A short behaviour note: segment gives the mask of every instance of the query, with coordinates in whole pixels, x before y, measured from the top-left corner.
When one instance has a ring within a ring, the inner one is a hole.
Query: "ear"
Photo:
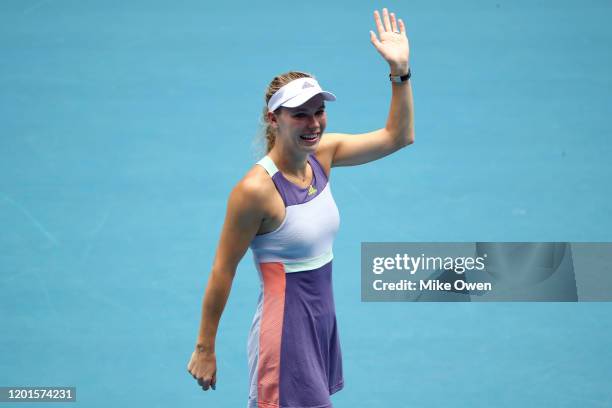
[[[270,125],[272,128],[277,129],[278,127],[278,120],[277,115],[273,112],[267,112],[267,120]]]

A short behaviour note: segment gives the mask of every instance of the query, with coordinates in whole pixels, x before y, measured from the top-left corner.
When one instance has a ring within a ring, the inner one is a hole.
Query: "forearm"
[[[392,94],[389,114],[385,128],[398,145],[405,146],[414,142],[414,123],[413,98],[410,80],[399,83],[392,83]],[[408,71],[408,64],[390,65],[391,75],[398,76],[406,75]]]
[[[205,292],[203,300],[201,322],[196,346],[201,352],[214,353],[215,349],[215,339],[220,319],[230,293],[233,277],[234,274],[229,271],[224,271],[213,267]]]

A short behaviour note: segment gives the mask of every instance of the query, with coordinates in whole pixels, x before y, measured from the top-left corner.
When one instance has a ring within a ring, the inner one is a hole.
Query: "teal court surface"
[[[612,240],[612,147],[609,116],[612,109],[610,1],[437,1],[262,3],[252,2],[7,0],[0,3],[0,381],[0,386],[76,386],[77,402],[64,406],[235,407],[246,405],[248,385],[246,339],[259,292],[259,280],[249,252],[239,266],[217,339],[218,390],[204,393],[185,370],[199,325],[201,300],[223,220],[228,192],[258,158],[256,143],[265,87],[276,74],[295,69],[313,73],[339,100],[328,105],[328,132],[360,133],[384,127],[391,92],[385,63],[369,42],[373,9],[387,6],[405,20],[411,47],[412,84],[415,102],[416,144],[390,157],[361,167],[333,169],[331,183],[342,219],[334,250],[334,284],[346,388],[331,398],[335,407],[611,407],[612,307],[609,303],[361,303],[360,298],[360,245],[362,241],[531,241],[606,242]]]

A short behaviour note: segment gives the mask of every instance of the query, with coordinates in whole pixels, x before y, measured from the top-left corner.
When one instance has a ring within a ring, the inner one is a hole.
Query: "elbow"
[[[415,138],[414,137],[414,132],[409,132],[399,137],[399,142],[400,148],[403,148],[408,146],[414,143]]]

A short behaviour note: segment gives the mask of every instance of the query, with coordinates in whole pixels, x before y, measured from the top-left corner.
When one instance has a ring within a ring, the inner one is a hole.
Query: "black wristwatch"
[[[407,74],[402,76],[394,76],[390,74],[389,77],[391,82],[398,83],[400,83],[405,82],[409,80],[411,76],[411,71],[409,67]]]

